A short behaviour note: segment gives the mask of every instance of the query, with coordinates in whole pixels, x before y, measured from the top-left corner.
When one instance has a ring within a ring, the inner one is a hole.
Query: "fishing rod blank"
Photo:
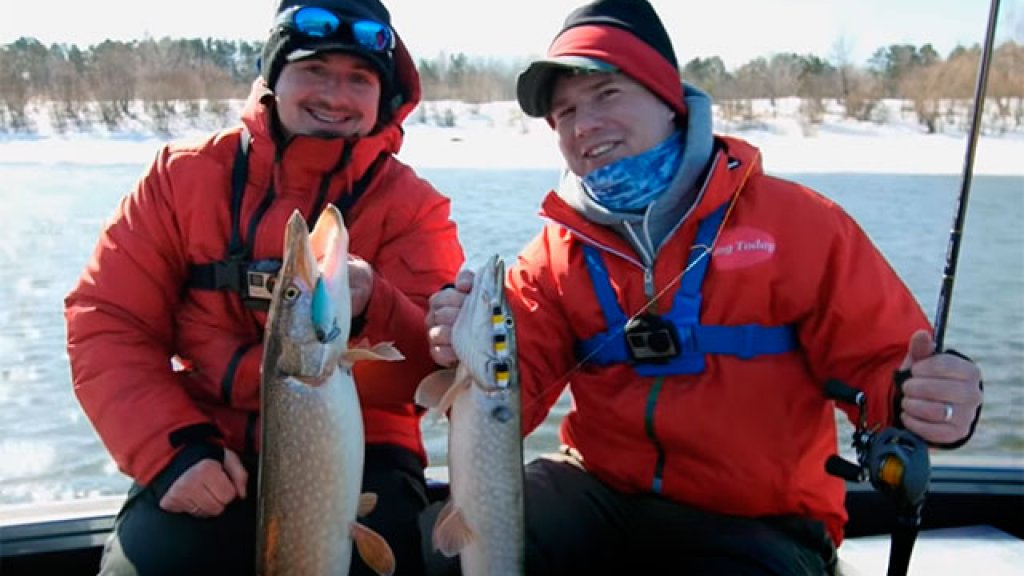
[[[979,136],[982,114],[999,7],[999,0],[992,0],[977,79],[972,110],[972,116],[956,213],[950,234],[942,283],[938,299],[936,316],[934,323],[934,340],[936,353],[942,351],[951,303],[952,293],[970,190],[977,142]]]
[[[980,131],[980,126],[999,5],[999,0],[992,0],[977,79],[972,112],[972,117],[956,214],[950,235],[943,280],[938,299],[938,307],[935,320],[935,352],[942,352],[945,334],[968,200],[976,146]],[[916,454],[922,458],[916,462],[912,476],[922,481],[923,492],[913,495],[921,497],[915,502],[905,497],[901,503],[896,522],[892,532],[887,576],[906,576],[917,536],[930,473],[930,465],[924,443],[910,432],[899,437],[912,443],[920,442],[920,450],[910,450],[908,454]]]

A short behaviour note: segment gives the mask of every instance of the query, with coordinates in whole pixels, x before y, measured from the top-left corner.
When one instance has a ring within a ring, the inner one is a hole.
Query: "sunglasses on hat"
[[[347,18],[323,8],[310,6],[298,6],[287,9],[278,16],[274,26],[297,32],[308,37],[320,39],[331,39],[336,38],[351,43],[355,46],[371,52],[386,52],[395,49],[395,35],[391,28],[385,24],[372,20]]]

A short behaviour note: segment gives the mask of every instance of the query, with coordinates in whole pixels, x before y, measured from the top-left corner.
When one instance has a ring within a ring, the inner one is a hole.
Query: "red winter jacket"
[[[834,404],[823,395],[826,379],[837,378],[866,392],[871,423],[892,423],[893,373],[903,359],[912,333],[929,325],[916,300],[858,225],[837,205],[807,188],[763,174],[758,151],[743,141],[721,138],[701,202],[660,249],[651,273],[660,314],[670,309],[700,221],[729,199],[737,198],[718,235],[702,289],[701,324],[794,326],[799,342],[798,351],[743,360],[735,356],[707,355],[704,373],[656,378],[638,376],[629,365],[580,366],[572,346],[608,328],[583,260],[583,243],[599,248],[619,303],[628,317],[644,308],[645,269],[628,243],[611,229],[590,223],[553,193],[544,201],[542,215],[551,221],[523,252],[507,278],[516,319],[524,410],[524,434],[538,426],[567,383],[574,402],[560,429],[561,441],[579,451],[589,472],[625,492],[653,492],[659,479],[663,496],[713,511],[742,516],[798,515],[822,520],[837,545],[846,521],[844,481],[825,473],[825,461],[838,450]]]
[[[173,432],[209,422],[218,427],[225,445],[240,453],[258,449],[261,342],[265,314],[244,307],[238,294],[224,291],[185,289],[190,266],[224,259],[231,230],[231,176],[241,131],[241,127],[217,133],[203,142],[165,146],[103,231],[91,260],[64,303],[74,392],[122,472],[147,485],[181,450],[168,439]],[[455,226],[450,219],[450,201],[393,156],[401,146],[401,123],[419,100],[419,81],[409,56],[402,47],[397,53],[399,76],[411,96],[386,126],[353,142],[298,136],[281,149],[270,135],[272,96],[258,80],[243,114],[243,123],[252,136],[241,217],[243,237],[249,239],[249,225],[271,187],[274,198],[253,231],[253,259],[281,259],[286,221],[296,208],[310,219],[323,175],[335,168],[344,154],[351,154],[348,163],[330,179],[328,201],[340,201],[380,155],[385,157],[360,198],[345,215],[351,238],[350,251],[371,263],[376,275],[361,340],[392,341],[407,359],[400,362],[366,362],[355,365],[355,378],[363,406],[367,443],[392,443],[410,449],[426,461],[413,394],[418,381],[436,367],[430,359],[423,320],[428,296],[453,278],[464,261]],[[190,372],[172,373],[170,359],[177,354],[193,367]]]

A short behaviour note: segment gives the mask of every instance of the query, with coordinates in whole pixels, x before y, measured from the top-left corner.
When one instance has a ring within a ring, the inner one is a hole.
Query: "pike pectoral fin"
[[[463,391],[469,389],[472,385],[472,381],[463,377],[461,379],[458,373],[458,369],[456,369],[456,374],[454,378],[454,384],[451,385],[440,400],[436,409],[442,413],[448,414],[458,395]]]
[[[364,517],[370,513],[375,508],[378,499],[377,494],[368,492],[360,494],[357,512],[357,517]]]
[[[399,361],[405,359],[404,355],[396,348],[392,342],[381,342],[371,347],[371,352],[375,355],[377,360],[392,361]]]
[[[421,406],[434,409],[438,408],[447,393],[454,383],[455,373],[455,369],[443,369],[434,372],[422,379],[415,392],[414,401]]]
[[[428,408],[431,418],[436,422],[441,420],[442,416],[447,416],[455,400],[460,392],[468,388],[472,383],[464,377],[460,379],[458,369],[443,369],[430,374],[421,381],[414,396],[414,400],[418,405]]]
[[[473,540],[474,536],[459,508],[449,499],[437,517],[432,536],[433,542],[436,549],[447,557],[454,557]]]
[[[367,360],[378,361],[398,361],[406,359],[403,354],[389,342],[383,342],[370,347],[364,345],[360,345],[346,350],[341,357],[339,361],[340,364],[350,366],[359,361]]]
[[[394,346],[393,342],[380,342],[374,345],[370,346],[368,340],[364,339],[348,350],[354,356],[355,360],[401,361],[405,359],[404,355]]]
[[[357,522],[352,522],[351,527],[352,539],[361,558],[373,571],[382,576],[390,576],[394,573],[396,564],[394,555],[390,547],[383,537],[371,529]]]

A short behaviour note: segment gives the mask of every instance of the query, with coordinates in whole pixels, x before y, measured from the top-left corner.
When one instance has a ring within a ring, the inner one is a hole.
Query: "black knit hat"
[[[660,97],[674,110],[685,113],[677,61],[670,38],[659,17],[647,0],[597,0],[578,8],[569,14],[548,50],[546,58],[533,62],[518,76],[517,95],[521,107],[529,116],[542,117],[549,113],[551,92],[558,74],[566,72],[621,72],[631,77]]]
[[[287,62],[303,59],[321,52],[345,52],[357,55],[371,63],[379,73],[382,87],[382,101],[388,101],[395,88],[395,65],[392,51],[384,52],[371,52],[353,44],[340,42],[337,38],[314,38],[303,35],[285,27],[275,25],[271,30],[260,59],[260,72],[268,87],[273,89],[282,69]],[[275,13],[275,18],[290,8],[308,6],[320,7],[340,15],[376,21],[391,26],[390,13],[379,0],[281,0]]]

